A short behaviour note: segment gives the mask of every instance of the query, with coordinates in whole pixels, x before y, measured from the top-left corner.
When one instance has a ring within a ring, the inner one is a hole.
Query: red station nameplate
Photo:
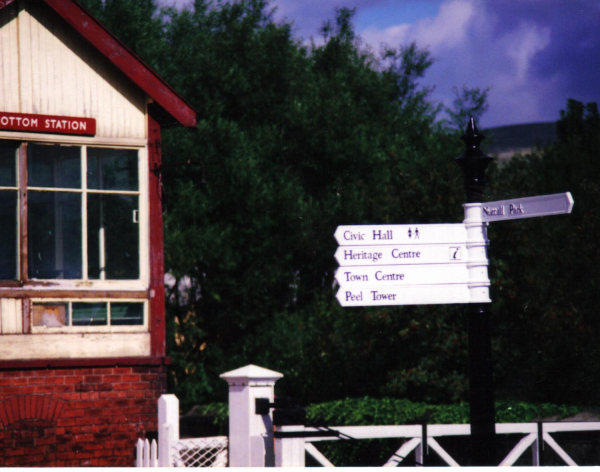
[[[96,132],[96,120],[92,118],[73,117],[46,115],[0,112],[0,130],[20,131],[59,134],[95,136]]]

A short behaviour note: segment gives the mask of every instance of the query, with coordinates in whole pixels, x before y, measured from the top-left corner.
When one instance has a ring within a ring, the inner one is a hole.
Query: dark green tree
[[[596,241],[600,223],[597,207],[600,197],[600,121],[597,105],[570,100],[557,123],[558,142],[528,155],[512,158],[495,176],[494,195],[500,198],[549,194],[570,191],[575,202],[572,214],[495,224],[490,229],[493,285],[492,292],[497,333],[497,385],[503,395],[533,401],[569,402],[578,404],[598,402],[595,381],[600,374],[597,360],[600,350],[597,341],[600,329],[596,314],[596,292],[600,282],[600,248]]]
[[[95,17],[128,48],[137,55],[151,67],[160,72],[161,66],[166,63],[164,34],[165,30],[164,14],[155,0],[79,0],[79,3]]]
[[[220,4],[213,8],[199,0],[192,11],[170,12],[166,39],[170,47],[167,77],[200,111],[197,131],[175,130],[165,135],[165,159],[174,161],[191,158],[203,160],[209,185],[200,187],[201,168],[177,169],[165,176],[167,265],[176,280],[170,292],[170,353],[174,359],[173,385],[179,396],[199,402],[225,390],[217,374],[251,362],[286,372],[282,388],[305,399],[389,392],[400,395],[441,399],[451,389],[457,398],[464,396],[464,374],[459,354],[464,345],[456,310],[442,308],[366,309],[341,310],[334,299],[335,243],[332,234],[339,224],[461,221],[462,185],[452,159],[461,152],[460,141],[435,123],[436,110],[428,101],[427,91],[417,84],[431,62],[428,53],[412,44],[377,57],[361,49],[352,29],[352,11],[341,9],[334,24],[325,25],[325,45],[305,47],[292,36],[290,25],[273,23],[266,2],[256,0]],[[434,353],[428,349],[432,337],[444,345]]]

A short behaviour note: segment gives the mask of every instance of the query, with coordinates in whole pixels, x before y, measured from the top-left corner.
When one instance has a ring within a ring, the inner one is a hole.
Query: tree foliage
[[[306,45],[294,37],[291,24],[273,21],[270,4],[263,0],[218,1],[196,0],[189,10],[159,9],[154,0],[82,0],[83,4],[199,110],[197,128],[164,130],[163,157],[167,165],[190,161],[191,165],[164,168],[165,261],[171,278],[168,287],[168,353],[173,359],[170,388],[186,405],[224,399],[226,385],[217,375],[252,362],[284,373],[277,390],[306,402],[321,402],[345,397],[384,396],[431,402],[459,402],[467,400],[466,322],[459,306],[340,308],[336,300],[334,229],[341,224],[456,223],[463,219],[462,177],[453,159],[463,151],[458,132],[438,119],[439,109],[429,100],[429,90],[418,83],[433,61],[427,50],[412,44],[386,49],[378,56],[362,48],[352,26],[353,10],[344,9],[322,28],[323,43]],[[570,100],[558,123],[559,142],[489,169],[489,200],[571,191],[576,201],[573,215],[494,224],[490,229],[496,397],[579,403],[596,401],[594,379],[599,377],[594,288],[599,286],[598,214],[595,209],[600,196],[598,155],[600,130],[597,107]],[[487,90],[463,88],[448,112],[454,126],[462,127],[467,116],[485,112]]]
[[[600,200],[600,120],[596,104],[570,100],[557,123],[558,142],[527,155],[511,159],[495,178],[494,194],[507,198],[571,191],[575,202],[573,214],[521,221],[517,224],[496,224],[490,230],[490,249],[493,284],[492,295],[496,319],[499,365],[497,372],[497,383],[503,394],[538,401],[583,402],[596,403],[597,397],[594,379],[600,376],[596,360],[600,354],[597,341],[600,329],[596,314],[596,292],[600,282],[600,249],[596,239],[600,226],[597,204]]]
[[[225,389],[214,381],[219,373],[251,362],[286,372],[281,387],[305,400],[334,398],[349,389],[360,395],[388,392],[439,399],[452,387],[456,399],[464,395],[464,377],[455,357],[445,359],[443,353],[465,345],[461,335],[448,334],[460,316],[454,309],[340,309],[334,298],[335,244],[332,234],[339,224],[460,221],[460,179],[451,159],[461,151],[459,141],[434,122],[436,112],[417,83],[431,62],[428,53],[413,44],[377,57],[360,49],[351,26],[352,11],[340,10],[335,24],[325,27],[326,39],[322,46],[305,47],[292,36],[289,24],[277,25],[270,19],[265,2],[229,2],[212,9],[197,1],[193,12],[172,13],[166,39],[171,44],[188,44],[170,53],[171,82],[199,109],[199,126],[194,133],[181,129],[168,135],[166,158],[193,157],[203,160],[210,183],[205,189],[197,186],[198,174],[186,169],[166,177],[166,249],[168,269],[176,280],[171,293],[174,337],[169,349],[175,361],[174,386],[184,397],[211,398],[213,388]],[[442,345],[437,353],[427,352],[427,336],[437,337]],[[447,366],[451,374],[431,373],[429,368],[439,362]],[[411,353],[402,348],[404,344],[414,340],[417,344]]]

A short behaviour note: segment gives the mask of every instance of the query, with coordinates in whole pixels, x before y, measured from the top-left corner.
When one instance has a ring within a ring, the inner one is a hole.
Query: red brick
[[[54,386],[48,385],[42,385],[33,387],[35,393],[39,394],[46,393],[52,393],[56,392]]]
[[[6,378],[11,378],[20,377],[24,376],[26,372],[24,371],[14,370],[16,371],[6,371],[2,372],[0,376]]]
[[[1,390],[1,394],[4,396],[9,396],[29,394],[35,393],[34,392],[35,387],[31,386],[11,386],[9,387],[3,387]]]
[[[136,366],[132,368],[132,372],[134,373],[138,373],[142,374],[147,373],[151,373],[152,371],[151,367]]]
[[[25,397],[21,397],[20,400],[22,416],[22,419],[30,419],[32,416],[32,401],[33,397],[31,396],[27,396]]]
[[[89,401],[96,400],[100,398],[101,398],[98,392],[94,392],[90,391],[91,392],[82,392],[81,395],[81,399],[84,400]]]
[[[58,375],[65,376],[69,376],[80,375],[81,373],[81,369],[80,369],[64,368],[66,369],[61,369],[56,371]]]
[[[78,392],[87,392],[92,391],[94,390],[94,386],[92,384],[88,384],[81,382],[83,383],[78,383],[74,385],[75,391]]]
[[[57,439],[56,435],[47,435],[47,436],[40,438],[36,441],[37,444],[41,446],[48,445],[52,445],[56,444],[57,440]]]
[[[121,375],[113,374],[111,375],[103,375],[102,378],[102,382],[120,382],[122,381],[122,377]]]
[[[76,434],[74,437],[74,441],[78,443],[85,443],[94,441],[94,437],[93,434]]]
[[[68,409],[68,410],[62,412],[61,418],[65,419],[68,418],[78,418],[83,417],[87,414],[85,409]]]
[[[27,452],[25,448],[21,447],[22,448],[16,448],[6,449],[4,452],[5,456],[16,456],[25,455]]]
[[[113,373],[116,374],[128,374],[132,373],[132,368],[130,367],[117,367],[113,368]]]
[[[112,367],[103,367],[101,368],[94,368],[93,371],[94,374],[105,375],[109,375],[114,373],[114,368]]]
[[[113,384],[111,383],[98,383],[100,384],[95,384],[94,389],[96,391],[112,391],[113,389]]]
[[[65,403],[61,401],[58,401],[56,407],[53,417],[55,419],[60,417],[64,408],[65,408]]]
[[[72,402],[72,401],[81,402],[81,393],[64,393],[60,395],[60,398],[65,401]]]
[[[92,368],[82,368],[78,369],[74,369],[73,371],[74,371],[76,375],[82,375],[84,376],[89,375],[93,375],[94,373],[94,369]]]
[[[75,453],[73,452],[61,452],[56,455],[57,459],[67,460],[74,459],[75,457]]]
[[[113,390],[117,390],[115,391],[122,390],[129,390],[130,388],[130,384],[128,383],[114,383],[113,386]]]
[[[28,379],[23,377],[11,377],[9,378],[1,378],[0,381],[0,386],[12,386],[27,385],[28,381]]]
[[[122,381],[125,382],[139,382],[141,379],[141,375],[137,374],[131,374],[127,375],[122,375]]]
[[[49,410],[49,421],[53,421],[57,418],[58,418],[64,405],[62,402],[52,398],[49,407],[48,412]]]
[[[43,385],[45,382],[47,377],[41,377],[38,376],[34,377],[24,378],[24,380],[28,380],[28,384],[31,385]]]
[[[45,380],[45,384],[49,385],[53,385],[64,384],[65,382],[65,378],[62,376],[57,376],[53,377],[46,377]]]

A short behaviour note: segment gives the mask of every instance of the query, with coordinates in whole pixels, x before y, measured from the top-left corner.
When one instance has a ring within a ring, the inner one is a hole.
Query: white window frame
[[[10,139],[0,136],[3,141],[17,141],[19,145],[16,158],[16,187],[0,187],[3,190],[18,191],[17,210],[17,256],[18,280],[23,279],[20,270],[20,258],[22,241],[20,228],[22,223],[19,213],[21,195],[20,168],[21,164],[20,153],[20,147],[23,143],[45,145],[61,145],[80,148],[81,182],[81,188],[77,189],[34,187],[27,187],[26,191],[42,191],[72,193],[82,193],[82,279],[40,279],[28,277],[23,287],[44,285],[40,290],[46,289],[83,290],[147,290],[149,286],[149,237],[148,152],[146,146],[132,145],[125,143],[118,143],[111,145],[106,143],[82,142],[54,139],[45,140],[39,139]],[[139,255],[139,279],[123,280],[112,280],[88,279],[87,228],[87,194],[111,194],[138,195]],[[89,147],[138,151],[138,191],[91,190],[87,188],[87,151]],[[0,280],[0,286],[5,282],[11,282],[11,280]]]
[[[59,327],[33,326],[33,316],[30,320],[32,334],[56,334],[79,333],[108,333],[141,332],[148,332],[149,321],[148,323],[148,300],[128,298],[121,299],[110,298],[31,298],[31,309],[33,313],[33,304],[42,304],[67,303],[69,312],[69,326]],[[83,326],[72,326],[72,303],[107,303],[107,325]],[[135,303],[143,305],[143,324],[139,325],[120,325],[114,326],[110,325],[111,317],[111,303]]]

